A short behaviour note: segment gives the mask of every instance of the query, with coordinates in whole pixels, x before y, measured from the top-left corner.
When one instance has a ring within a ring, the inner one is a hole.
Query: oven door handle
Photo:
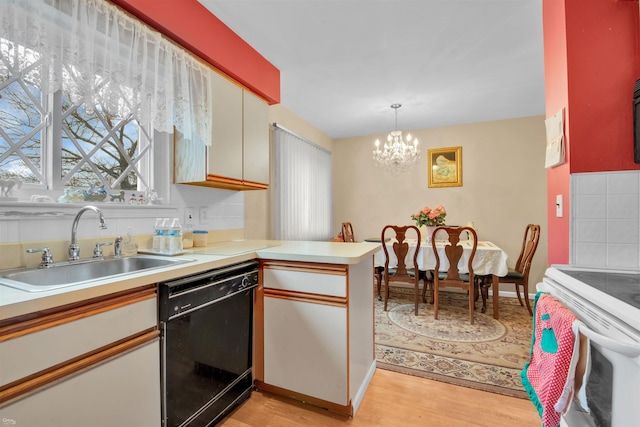
[[[581,322],[579,322],[579,332],[581,333],[596,343],[604,347],[629,358],[635,358],[640,356],[640,345],[618,341],[612,339],[598,333],[589,328],[588,326]]]

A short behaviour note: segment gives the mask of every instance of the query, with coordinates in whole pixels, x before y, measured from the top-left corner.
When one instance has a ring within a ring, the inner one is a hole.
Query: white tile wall
[[[577,265],[596,267],[605,267],[627,269],[640,269],[640,171],[611,172],[573,174],[571,178],[572,193],[571,222],[571,262]]]

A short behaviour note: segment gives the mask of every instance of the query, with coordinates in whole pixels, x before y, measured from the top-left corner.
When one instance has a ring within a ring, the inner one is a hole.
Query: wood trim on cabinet
[[[65,362],[6,385],[0,388],[0,404],[30,392],[60,379],[76,373],[82,370],[98,364],[110,358],[130,351],[159,337],[160,332],[155,327],[126,338]]]
[[[300,261],[290,261],[268,260],[260,260],[260,266],[263,268],[272,269],[287,270],[311,273],[330,274],[345,276],[348,276],[348,267],[340,264],[320,263],[311,263]]]
[[[269,297],[309,303],[326,305],[340,307],[347,307],[348,301],[348,297],[340,297],[309,293],[294,291],[287,291],[275,289],[265,288],[263,292],[263,297]]]
[[[341,405],[328,401],[300,393],[291,391],[283,388],[264,383],[265,382],[255,379],[254,384],[256,389],[291,398],[323,408],[324,408],[337,413],[353,416],[353,405],[350,399],[348,405]]]
[[[108,295],[36,313],[27,317],[21,316],[0,322],[0,342],[5,341],[56,326],[84,318],[156,297],[156,284]]]
[[[180,184],[185,184],[213,188],[217,188],[229,190],[243,191],[256,190],[265,190],[269,188],[268,184],[259,183],[220,176],[211,174],[207,174],[206,181],[192,182],[183,182]]]

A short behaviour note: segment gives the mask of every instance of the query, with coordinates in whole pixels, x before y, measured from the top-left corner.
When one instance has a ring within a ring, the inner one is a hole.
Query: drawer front
[[[112,357],[83,371],[80,375],[71,375],[63,381],[58,381],[22,398],[13,400],[0,408],[0,417],[6,426],[80,426],[103,427],[121,426],[156,427],[161,425],[159,342],[158,338],[124,353]]]
[[[68,322],[53,322],[49,325],[44,325],[35,332],[9,339],[0,342],[0,386],[10,383],[113,343],[150,328],[157,327],[157,298],[154,296],[149,298],[93,314]]]
[[[263,268],[264,286],[265,289],[273,289],[283,291],[307,293],[313,294],[333,296],[346,298],[347,294],[347,280],[346,271],[341,274],[325,273],[318,271],[309,270],[309,271],[272,268]]]

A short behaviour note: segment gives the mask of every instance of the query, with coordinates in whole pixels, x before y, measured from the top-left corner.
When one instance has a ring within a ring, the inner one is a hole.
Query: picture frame
[[[462,186],[462,146],[450,147],[444,148],[428,149],[428,188],[449,187]]]

